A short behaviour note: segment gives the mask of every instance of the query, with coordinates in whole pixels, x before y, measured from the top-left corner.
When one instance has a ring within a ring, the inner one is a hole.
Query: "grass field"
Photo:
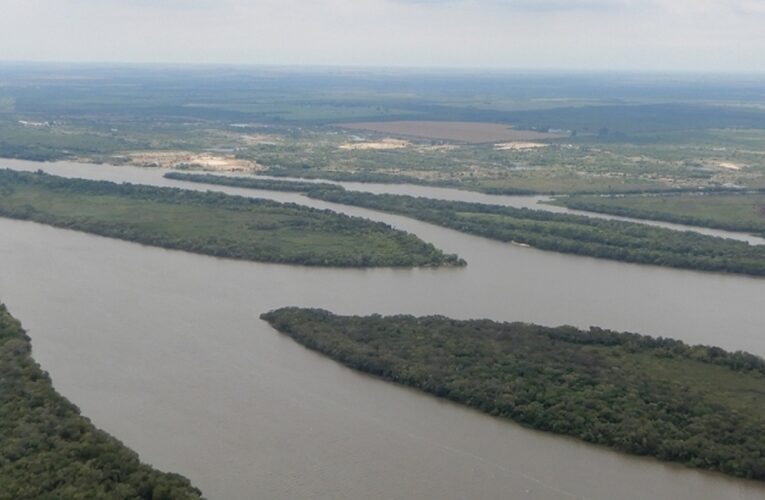
[[[461,122],[417,121],[366,122],[340,124],[341,127],[354,130],[363,130],[399,136],[417,137],[421,138],[470,143],[498,143],[516,141],[536,141],[566,137],[566,134],[557,134],[527,130],[517,130],[505,124],[493,123]]]
[[[765,194],[684,194],[678,195],[605,197],[601,196],[577,196],[557,198],[554,203],[572,208],[644,219],[660,220],[721,229],[750,232],[765,235]]]

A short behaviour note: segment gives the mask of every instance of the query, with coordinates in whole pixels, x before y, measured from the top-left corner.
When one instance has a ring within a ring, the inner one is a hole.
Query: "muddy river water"
[[[402,217],[310,200],[298,194],[195,185],[163,179],[157,170],[62,163],[52,165],[0,159],[0,166],[80,177],[215,190],[307,204],[380,220],[414,233],[444,250],[462,255],[470,265],[461,269],[326,269],[235,261],[160,249],[0,217],[0,298],[30,331],[36,360],[51,374],[55,386],[100,427],[117,436],[152,465],[186,475],[212,499],[362,499],[657,499],[764,499],[765,485],[624,455],[569,439],[535,431],[351,371],[305,349],[257,318],[264,311],[287,305],[322,307],[343,314],[443,314],[453,317],[527,321],[550,325],[596,325],[765,354],[765,279],[644,266],[540,251],[479,238]],[[421,187],[367,185],[364,189],[448,197],[455,192]],[[537,200],[525,198],[503,202],[533,204]],[[464,193],[468,202],[484,195]]]

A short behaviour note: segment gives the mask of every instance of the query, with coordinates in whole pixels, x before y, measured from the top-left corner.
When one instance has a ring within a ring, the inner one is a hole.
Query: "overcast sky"
[[[522,69],[571,69],[765,71],[765,0],[0,0],[0,60],[224,63],[517,68]]]

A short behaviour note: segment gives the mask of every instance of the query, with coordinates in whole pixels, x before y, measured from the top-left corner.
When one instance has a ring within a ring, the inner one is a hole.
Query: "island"
[[[692,346],[676,340],[593,328],[582,330],[569,326],[552,328],[526,323],[508,323],[485,320],[456,320],[441,316],[341,316],[319,309],[283,308],[263,314],[261,318],[292,339],[349,367],[481,410],[491,415],[511,419],[529,427],[570,436],[633,454],[644,455],[745,478],[765,480],[765,360],[743,352],[730,353],[716,347]]]
[[[466,263],[455,255],[448,255],[417,237],[379,222],[298,205],[216,193],[66,178],[46,174],[0,170],[0,216],[32,221],[145,244],[221,257],[268,262],[323,266],[368,267],[459,266]]]
[[[765,276],[765,246],[751,245],[745,242],[704,235],[691,231],[679,231],[645,224],[528,209],[478,203],[438,200],[404,195],[374,194],[347,190],[338,185],[316,184],[301,182],[296,183],[202,174],[164,174],[171,179],[263,189],[302,191],[311,198],[397,214],[487,238],[526,245],[539,249],[628,262],[698,270]]]

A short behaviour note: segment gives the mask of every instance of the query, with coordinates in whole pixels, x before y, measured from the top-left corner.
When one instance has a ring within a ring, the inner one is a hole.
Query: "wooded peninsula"
[[[459,321],[440,316],[340,316],[317,309],[284,308],[261,315],[262,319],[305,346],[322,353],[347,366],[463,404],[497,416],[508,418],[533,428],[571,436],[633,454],[644,455],[746,478],[765,480],[765,372],[765,360],[743,352],[730,353],[716,347],[691,346],[676,340],[591,328],[587,332],[568,326],[553,328],[523,323],[503,323],[486,320]]]
[[[30,340],[17,320],[11,316],[4,305],[0,303],[0,437],[0,497],[17,499],[30,498],[109,498],[166,500],[199,499],[202,494],[180,475],[160,472],[140,462],[137,454],[110,435],[98,429],[86,418],[81,416],[78,408],[54,390],[50,378],[32,358]]]
[[[402,215],[464,232],[505,242],[525,244],[539,249],[637,263],[689,269],[765,276],[765,246],[753,246],[745,242],[704,235],[690,231],[679,231],[643,224],[495,205],[454,201],[447,201],[401,195],[375,194],[345,190],[338,185],[327,189],[307,183],[301,183],[307,196],[325,201],[362,207]],[[205,183],[215,176],[214,183],[235,186],[277,190],[290,182],[195,174],[185,174],[182,180]],[[284,189],[295,190],[293,185]]]
[[[465,265],[464,261],[453,255],[447,255],[415,236],[378,222],[298,205],[215,193],[56,177],[40,172],[34,173],[0,170],[0,216],[27,220],[161,247],[188,251],[215,256],[259,261],[319,266],[351,266],[356,267],[393,266],[400,267]]]

